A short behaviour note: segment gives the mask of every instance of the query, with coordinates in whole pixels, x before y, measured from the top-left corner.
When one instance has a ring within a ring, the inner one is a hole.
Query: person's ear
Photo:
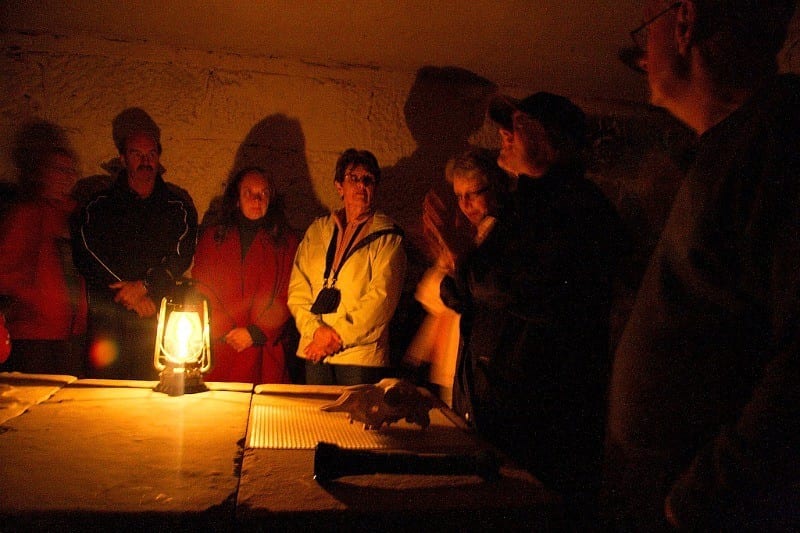
[[[540,142],[546,139],[549,143],[549,136],[545,127],[541,121],[526,114],[523,114],[518,117],[518,129],[525,138],[533,142]]]
[[[526,114],[521,114],[516,117],[516,124],[519,130],[530,136],[544,130],[544,127],[541,121]]]
[[[510,142],[512,140],[513,136],[513,131],[510,130],[503,127],[499,128],[498,127],[498,132],[501,139],[501,140]]]
[[[688,55],[690,47],[693,44],[696,25],[696,6],[692,0],[687,0],[680,3],[677,9],[675,27],[675,35],[677,50],[680,55],[685,57]]]
[[[338,181],[334,180],[334,184],[337,191],[340,196],[342,199],[344,194],[343,189],[343,183]]]

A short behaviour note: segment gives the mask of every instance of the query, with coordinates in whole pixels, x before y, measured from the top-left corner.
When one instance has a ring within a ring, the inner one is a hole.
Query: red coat
[[[16,204],[5,216],[0,228],[0,294],[12,297],[12,305],[6,316],[7,327],[12,339],[41,340],[68,340],[72,335],[86,333],[87,304],[83,279],[75,273],[75,286],[70,291],[59,242],[68,247],[67,234],[67,213],[41,200]]]
[[[199,289],[209,298],[212,345],[212,369],[206,376],[206,381],[228,381],[258,383],[285,383],[289,381],[285,363],[285,356],[282,344],[278,339],[287,321],[291,319],[287,306],[287,286],[298,241],[294,235],[289,234],[283,244],[277,245],[266,231],[260,229],[242,261],[239,231],[235,228],[230,229],[222,243],[214,242],[215,227],[205,229],[198,243],[192,275],[199,283]],[[267,342],[262,346],[252,346],[238,353],[225,342],[224,337],[233,328],[255,325],[267,336]]]
[[[11,350],[11,339],[7,329],[5,325],[6,324],[4,315],[0,312],[0,363],[5,362],[8,358],[10,354]]]

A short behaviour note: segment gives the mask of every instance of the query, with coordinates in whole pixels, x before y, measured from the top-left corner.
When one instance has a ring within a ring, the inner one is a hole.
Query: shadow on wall
[[[245,167],[260,167],[273,177],[278,194],[278,201],[283,202],[285,212],[289,225],[302,234],[313,219],[327,213],[327,208],[320,203],[313,188],[305,154],[305,138],[299,121],[289,118],[282,114],[275,114],[264,118],[252,127],[237,151],[229,178]],[[213,199],[205,216],[219,208],[222,198],[221,194]],[[224,182],[219,190],[224,190]]]
[[[404,107],[404,114],[407,126],[418,146],[412,154],[399,160],[394,166],[383,168],[378,203],[404,230],[408,266],[404,289],[392,322],[390,337],[392,357],[397,360],[402,356],[408,343],[418,328],[424,312],[413,296],[417,284],[426,268],[432,263],[432,258],[427,256],[421,221],[423,200],[430,191],[436,191],[448,209],[448,218],[452,219],[457,208],[451,188],[445,180],[445,169],[448,159],[470,147],[468,138],[483,127],[488,99],[497,92],[497,86],[493,82],[465,69],[454,67],[426,66],[418,70]]]
[[[427,265],[415,265],[411,261],[426,263],[422,238],[421,219],[423,198],[431,190],[439,191],[442,199],[451,203],[447,207],[453,211],[457,208],[451,190],[443,177],[447,159],[469,148],[469,137],[483,127],[488,100],[498,89],[493,82],[467,70],[455,67],[426,66],[418,70],[404,107],[406,124],[417,145],[416,150],[410,155],[399,160],[395,166],[384,168],[380,192],[381,207],[404,229],[409,250],[409,283],[415,284],[419,277],[413,275],[420,266],[419,276]]]

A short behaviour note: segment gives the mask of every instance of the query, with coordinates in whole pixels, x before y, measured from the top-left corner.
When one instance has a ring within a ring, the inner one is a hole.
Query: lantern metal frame
[[[209,391],[203,380],[203,374],[211,368],[210,330],[208,306],[205,298],[189,297],[188,291],[184,290],[178,295],[166,296],[162,299],[158,316],[158,323],[154,354],[154,366],[159,372],[159,383],[153,390],[157,392],[162,392],[172,396]],[[201,332],[200,345],[195,348],[190,355],[182,360],[177,357],[165,346],[164,337],[170,316],[177,312],[194,312],[200,314]]]

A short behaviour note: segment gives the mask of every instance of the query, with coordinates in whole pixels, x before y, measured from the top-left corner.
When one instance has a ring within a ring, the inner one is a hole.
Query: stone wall
[[[8,157],[15,131],[27,120],[44,119],[64,126],[81,160],[81,173],[87,177],[107,174],[103,168],[117,156],[111,133],[112,119],[124,109],[137,106],[147,111],[161,128],[165,177],[191,192],[201,218],[232,172],[246,165],[258,165],[271,171],[284,198],[289,222],[301,232],[314,217],[341,205],[332,184],[333,168],[339,153],[350,146],[374,151],[385,171],[378,193],[378,204],[405,228],[413,246],[424,193],[442,182],[445,160],[470,144],[497,146],[497,133],[484,117],[486,99],[497,90],[520,97],[548,87],[500,87],[474,73],[445,65],[420,67],[415,73],[360,66],[311,64],[290,60],[171,48],[147,43],[121,42],[95,38],[0,33],[0,181],[14,181],[16,172]],[[598,182],[628,223],[643,262],[654,243],[681,173],[676,163],[685,143],[685,132],[663,113],[654,113],[642,104],[584,100],[578,89],[568,95],[588,112],[592,129],[593,152],[591,178]],[[416,277],[425,267],[425,260],[412,245],[408,294],[412,293]]]
[[[3,50],[0,86],[3,96],[0,111],[0,152],[0,180],[14,180],[14,171],[8,159],[8,144],[16,127],[25,119],[42,118],[66,127],[81,158],[84,176],[103,172],[100,166],[117,155],[111,136],[111,120],[126,107],[142,107],[162,127],[163,164],[167,169],[166,178],[190,191],[202,215],[213,197],[220,193],[228,174],[245,159],[276,170],[279,189],[287,194],[287,203],[294,223],[301,227],[322,210],[335,206],[337,199],[331,183],[332,169],[338,153],[349,145],[372,149],[383,163],[390,164],[414,149],[414,141],[404,127],[402,103],[410,81],[408,75],[366,69],[299,64],[262,57],[249,57],[164,48],[149,44],[123,43],[85,38],[63,38],[48,36],[0,35]]]
[[[315,216],[339,205],[332,183],[333,165],[340,151],[351,146],[372,150],[386,169],[386,179],[379,190],[380,205],[406,227],[416,223],[421,197],[430,186],[440,180],[445,159],[469,144],[496,145],[496,134],[483,118],[484,99],[497,89],[492,82],[475,74],[446,66],[421,67],[417,72],[395,72],[383,69],[341,65],[319,65],[269,58],[177,49],[144,43],[118,42],[94,38],[0,34],[0,92],[0,181],[14,181],[15,172],[8,155],[15,130],[26,120],[45,119],[65,127],[80,158],[84,176],[103,174],[103,167],[117,155],[111,136],[111,120],[126,107],[142,107],[161,126],[165,177],[191,192],[201,217],[232,171],[246,164],[257,164],[271,170],[284,197],[291,223],[301,231]],[[581,101],[580,93],[569,95],[590,111],[612,116],[637,114],[639,106]],[[519,97],[543,87],[502,87]]]

